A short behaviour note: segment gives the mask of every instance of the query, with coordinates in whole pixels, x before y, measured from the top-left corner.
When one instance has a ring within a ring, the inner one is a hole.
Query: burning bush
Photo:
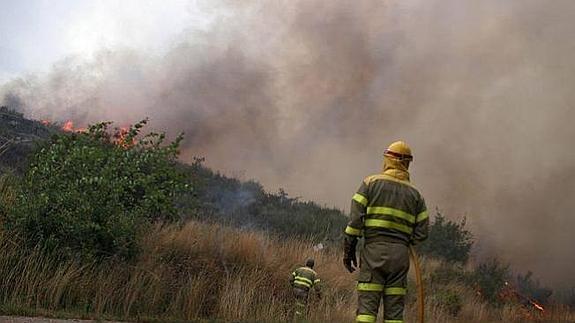
[[[110,122],[97,124],[80,133],[64,133],[55,135],[50,142],[39,148],[32,158],[30,166],[22,182],[21,193],[16,197],[14,208],[7,213],[7,227],[18,233],[31,245],[39,244],[50,249],[57,248],[64,252],[92,256],[116,255],[125,258],[133,257],[137,251],[139,234],[148,224],[157,220],[170,221],[178,215],[173,203],[178,194],[187,189],[185,178],[175,167],[181,136],[164,146],[165,135],[152,133],[139,137],[146,120],[125,129],[110,130]]]

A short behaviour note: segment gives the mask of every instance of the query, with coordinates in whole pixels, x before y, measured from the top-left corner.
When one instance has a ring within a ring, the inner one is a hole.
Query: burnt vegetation
[[[292,197],[283,190],[270,194],[256,181],[243,181],[225,176],[205,167],[200,157],[188,166],[177,161],[181,136],[170,142],[162,133],[145,133],[146,120],[124,129],[115,129],[111,123],[96,124],[80,132],[62,132],[57,127],[26,119],[16,112],[0,108],[0,233],[0,313],[35,314],[97,318],[117,318],[143,320],[188,320],[197,318],[252,319],[289,318],[289,294],[282,275],[311,253],[321,265],[328,295],[316,304],[319,309],[314,318],[319,321],[352,320],[354,303],[352,275],[342,275],[339,246],[347,218],[342,211]],[[541,285],[530,273],[514,275],[508,265],[496,259],[479,262],[472,260],[471,251],[475,240],[464,219],[454,222],[437,211],[430,228],[430,239],[418,249],[425,257],[426,287],[433,316],[437,321],[455,318],[472,320],[498,317],[503,309],[514,305],[532,314],[531,300],[543,305],[563,304],[573,306],[573,290],[561,291],[555,299],[551,290]],[[494,308],[482,314],[468,304],[488,304]],[[522,321],[526,316],[519,310],[507,318]],[[255,286],[264,292],[257,294],[244,286]],[[323,251],[312,248],[322,242]],[[209,287],[206,281],[217,282]]]

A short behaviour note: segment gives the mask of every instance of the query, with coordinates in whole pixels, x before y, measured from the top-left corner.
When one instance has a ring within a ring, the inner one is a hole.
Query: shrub
[[[443,260],[450,262],[456,262],[465,263],[469,259],[470,251],[473,245],[473,236],[471,232],[465,228],[466,220],[464,217],[460,222],[456,222],[446,219],[438,210],[434,220],[434,222],[430,225],[429,238],[418,248],[421,253],[430,257]]]
[[[7,215],[7,227],[15,231],[31,244],[40,244],[51,249],[57,248],[68,253],[78,253],[88,256],[116,255],[126,259],[136,254],[138,234],[150,223],[158,220],[169,221],[176,218],[177,211],[173,203],[178,194],[188,189],[184,176],[174,168],[182,136],[165,146],[165,135],[155,133],[139,136],[141,130],[148,121],[144,120],[126,129],[110,129],[110,122],[90,126],[87,131],[80,133],[63,133],[55,135],[50,142],[39,148],[32,158],[30,166],[23,180],[21,193],[16,199],[14,209]]]
[[[492,258],[482,263],[473,270],[472,277],[472,285],[476,287],[484,299],[492,305],[499,306],[503,304],[499,296],[505,287],[507,282],[511,276],[510,270],[508,265],[502,264],[497,258]]]
[[[276,193],[267,193],[260,184],[254,181],[243,182],[237,179],[227,177],[213,172],[202,165],[203,159],[196,159],[194,165],[187,167],[189,175],[193,182],[197,183],[195,192],[202,203],[200,212],[194,213],[196,219],[203,220],[212,220],[238,227],[255,229],[274,233],[284,237],[311,238],[314,242],[335,243],[342,235],[348,219],[341,211],[333,208],[323,207],[313,202],[305,201],[289,196],[282,188]]]

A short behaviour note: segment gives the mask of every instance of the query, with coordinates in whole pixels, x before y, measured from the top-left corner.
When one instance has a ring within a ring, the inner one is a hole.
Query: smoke
[[[415,0],[399,1],[229,1],[207,1],[205,7],[218,18],[208,31],[187,30],[166,53],[152,55],[134,50],[118,49],[102,51],[89,60],[72,56],[56,64],[48,74],[18,78],[0,87],[0,95],[18,103],[28,116],[85,123],[111,119],[124,124],[149,116],[156,127],[175,133],[182,130],[187,133],[184,160],[196,155],[205,156],[209,165],[229,173],[244,172],[272,189],[282,187],[295,194],[346,209],[351,196],[364,176],[379,171],[384,146],[399,138],[406,140],[415,152],[412,177],[427,199],[429,208],[440,207],[450,215],[466,215],[484,250],[511,262],[520,270],[532,269],[547,282],[556,284],[575,281],[573,244],[575,237],[569,230],[575,225],[571,212],[575,209],[575,152],[569,145],[575,136],[574,117],[575,46],[573,13],[575,2],[567,0],[547,1],[522,0],[506,1]]]

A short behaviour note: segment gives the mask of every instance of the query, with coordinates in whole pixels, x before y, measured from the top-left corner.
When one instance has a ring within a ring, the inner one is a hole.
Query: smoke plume
[[[165,54],[153,54],[124,49],[103,50],[89,60],[72,56],[56,64],[49,74],[18,78],[0,87],[0,96],[17,103],[30,117],[59,120],[71,119],[80,124],[104,120],[128,123],[150,116],[153,126],[173,132],[186,131],[184,159],[202,155],[213,168],[259,180],[270,189],[282,187],[292,194],[347,209],[350,198],[364,176],[379,172],[383,148],[400,137],[411,145],[415,154],[412,177],[427,199],[429,209],[438,206],[450,215],[466,215],[483,248],[507,260],[520,270],[532,269],[549,283],[574,284],[575,253],[571,250],[575,237],[569,230],[575,226],[575,184],[575,151],[568,146],[575,136],[575,90],[575,36],[575,2],[568,0],[463,1],[459,0],[357,1],[334,0],[230,1],[206,1],[206,6],[218,17],[208,32],[187,30]]]

